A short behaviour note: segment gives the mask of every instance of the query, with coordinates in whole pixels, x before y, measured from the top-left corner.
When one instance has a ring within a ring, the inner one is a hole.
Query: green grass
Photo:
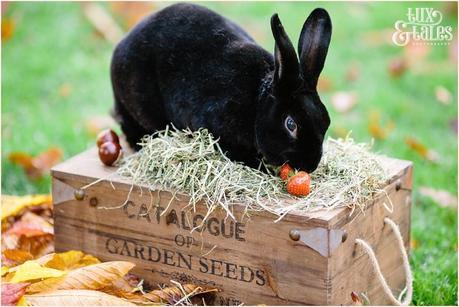
[[[403,54],[403,49],[392,44],[371,46],[362,37],[365,32],[392,29],[395,20],[406,19],[406,7],[434,7],[444,11],[442,3],[411,3],[324,3],[320,4],[330,12],[334,26],[332,41],[323,75],[333,83],[333,91],[321,93],[324,103],[329,105],[331,93],[338,90],[357,91],[359,102],[356,108],[347,114],[335,113],[330,105],[332,124],[329,134],[335,136],[336,127],[352,130],[354,138],[360,141],[368,141],[372,138],[368,131],[369,113],[379,111],[383,121],[394,121],[396,128],[385,140],[376,142],[375,148],[383,154],[414,161],[414,196],[412,220],[412,236],[419,246],[410,254],[415,280],[414,305],[457,305],[457,211],[440,207],[429,199],[418,194],[416,187],[429,186],[457,194],[457,136],[449,127],[449,122],[457,117],[457,103],[445,106],[436,102],[434,90],[439,84],[449,89],[457,102],[457,72],[453,63],[449,62],[447,47],[433,46],[427,58],[416,63],[419,73],[414,68],[398,79],[391,79],[386,71],[389,60]],[[37,182],[29,181],[21,169],[8,161],[7,156],[11,151],[23,151],[36,154],[53,145],[61,146],[67,158],[93,145],[95,137],[86,131],[85,122],[94,116],[107,114],[112,105],[111,88],[109,78],[109,63],[113,46],[98,37],[83,16],[78,3],[11,3],[5,15],[17,21],[14,37],[3,43],[2,54],[2,192],[8,194],[50,192],[49,176]],[[205,3],[207,5],[241,24],[268,50],[273,50],[273,41],[269,28],[269,18],[273,12],[278,12],[295,45],[302,25],[309,10],[320,5],[313,3],[231,3]],[[441,155],[440,161],[436,164],[427,161],[407,147],[404,141],[406,137],[414,137]],[[360,67],[360,76],[354,83],[346,82],[345,73],[353,61]],[[59,96],[58,89],[63,84],[69,84],[73,89],[68,97]],[[453,26],[457,31],[457,17],[445,14],[443,24]],[[158,7],[167,5],[161,2]]]

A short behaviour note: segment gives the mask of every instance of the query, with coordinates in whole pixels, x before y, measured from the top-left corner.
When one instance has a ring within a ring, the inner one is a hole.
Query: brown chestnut
[[[119,143],[119,138],[118,136],[113,130],[109,129],[105,129],[98,134],[97,139],[97,146],[100,148],[102,144],[107,143],[105,142]]]
[[[122,155],[122,151],[121,147],[119,143],[109,142],[104,142],[99,148],[99,157],[103,164],[110,166],[114,164],[121,156]]]

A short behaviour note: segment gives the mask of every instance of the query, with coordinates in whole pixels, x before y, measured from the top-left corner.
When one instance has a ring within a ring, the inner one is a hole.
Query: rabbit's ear
[[[332,26],[330,17],[326,10],[321,8],[316,8],[308,17],[303,26],[299,40],[298,49],[300,60],[300,72],[309,89],[316,89],[319,76],[323,68],[329,45],[332,31]]]
[[[277,14],[274,14],[271,18],[271,27],[275,42],[275,50],[274,54],[275,58],[275,68],[274,81],[276,85],[283,87],[293,88],[297,86],[300,80],[299,75],[299,68],[298,59],[294,48],[281,23]]]

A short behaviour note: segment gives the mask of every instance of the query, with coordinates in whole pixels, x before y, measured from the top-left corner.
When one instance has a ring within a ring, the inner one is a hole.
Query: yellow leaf
[[[1,218],[2,220],[8,217],[17,215],[24,208],[32,206],[36,206],[47,203],[47,204],[51,204],[52,200],[51,195],[45,194],[40,195],[31,195],[21,196],[1,195],[1,210],[2,208]]]
[[[53,255],[52,259],[45,263],[46,268],[47,267],[64,271],[68,271],[82,267],[100,263],[98,259],[91,255],[87,255],[80,251],[71,250],[67,252],[55,254]]]
[[[108,286],[114,281],[128,273],[135,265],[134,263],[123,261],[112,261],[110,262],[100,263],[79,268],[69,272],[65,276],[47,279],[32,285],[27,289],[27,292],[33,293],[57,290],[86,289],[94,290],[95,289],[99,289]]]
[[[1,269],[1,277],[2,277],[9,272],[9,268],[5,266],[2,266]]]
[[[117,297],[102,292],[91,290],[57,290],[55,291],[25,296],[28,304],[39,306],[135,306],[135,305]]]
[[[40,279],[44,279],[54,277],[59,277],[64,276],[65,272],[58,270],[53,269],[44,267],[37,263],[33,261],[27,261],[16,268],[18,269],[14,272],[12,278],[8,281],[15,283]]]
[[[17,303],[17,306],[28,306],[30,305],[27,301],[25,297],[26,296],[22,296]]]

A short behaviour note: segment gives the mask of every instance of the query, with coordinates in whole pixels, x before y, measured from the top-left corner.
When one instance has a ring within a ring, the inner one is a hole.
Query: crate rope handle
[[[398,243],[402,257],[406,278],[406,294],[405,299],[401,302],[401,296],[398,300],[394,295],[388,285],[386,280],[382,274],[378,261],[372,248],[366,241],[356,238],[355,243],[362,247],[365,252],[369,257],[374,270],[379,281],[385,293],[394,305],[409,305],[411,301],[413,292],[413,280],[408,258],[404,245],[403,239],[398,226],[392,219],[387,217],[384,219],[384,223],[388,224],[392,229],[398,242]]]

